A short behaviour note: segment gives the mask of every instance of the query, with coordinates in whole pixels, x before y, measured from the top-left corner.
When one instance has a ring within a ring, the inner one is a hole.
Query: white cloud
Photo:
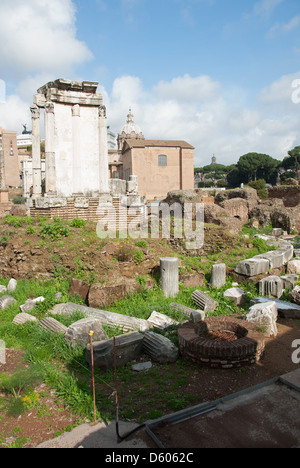
[[[283,24],[278,22],[274,24],[268,33],[268,37],[272,37],[278,34],[286,34],[291,32],[299,27],[300,23],[300,15],[296,15],[287,23],[283,23]]]
[[[277,6],[283,2],[283,0],[260,0],[259,2],[255,3],[254,8],[254,14],[257,15],[268,16],[275,10]]]
[[[292,84],[297,74],[282,77],[260,93],[255,104],[246,105],[245,92],[242,100],[234,100],[233,89],[223,89],[221,84],[206,76],[191,77],[187,75],[165,82],[160,82],[150,90],[146,91],[140,79],[136,77],[122,77],[115,81],[111,96],[107,96],[107,107],[109,124],[114,132],[118,133],[125,122],[129,107],[132,107],[136,122],[144,133],[146,139],[163,139],[186,140],[195,147],[195,164],[201,166],[210,162],[211,156],[215,154],[219,162],[226,164],[236,163],[241,155],[253,151],[266,153],[281,160],[286,155],[288,150],[300,144],[300,107],[291,102]]]
[[[13,94],[8,95],[5,103],[0,103],[0,125],[11,130],[15,129],[19,131],[21,124],[26,122],[29,126],[31,120],[29,107],[32,103],[32,97],[39,87],[51,80],[61,77],[68,77],[68,74],[74,74],[74,67],[92,58],[92,54],[84,42],[77,39],[76,34],[76,11],[72,0],[1,0],[0,31],[0,61],[1,65],[0,78],[10,83],[15,83],[16,89]]]
[[[155,88],[155,92],[163,99],[175,99],[179,101],[189,102],[190,101],[205,101],[210,100],[214,97],[219,96],[220,91],[220,87],[219,83],[215,82],[208,76],[190,77],[187,73],[184,76],[175,78],[170,82],[161,81]]]
[[[71,0],[29,0],[25,2],[21,0],[1,0],[0,33],[0,43],[3,45],[0,50],[0,57],[3,73],[21,78],[28,74],[54,72],[65,73],[70,71],[74,66],[92,58],[92,54],[84,42],[80,41],[76,38],[75,17],[75,9]]]
[[[26,128],[31,128],[30,124],[31,120],[30,110],[28,104],[19,97],[15,95],[10,95],[12,96],[8,96],[5,103],[0,103],[0,126],[7,130],[14,131],[21,133],[22,128],[22,124],[26,124],[29,126]]]

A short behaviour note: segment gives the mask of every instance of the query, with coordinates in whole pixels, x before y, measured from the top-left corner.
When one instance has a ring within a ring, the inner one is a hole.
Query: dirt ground
[[[258,364],[237,370],[230,370],[202,368],[196,368],[192,365],[189,371],[189,375],[183,390],[189,394],[197,397],[201,394],[201,401],[211,401],[255,385],[299,368],[300,364],[293,364],[292,359],[292,354],[295,350],[292,346],[293,340],[300,340],[300,320],[279,319],[277,324],[278,328],[278,337],[265,338],[266,346],[264,355]],[[7,413],[8,409],[5,405],[7,395],[0,393],[0,448],[15,445],[25,448],[33,448],[46,441],[52,440],[59,434],[83,422],[56,402],[55,393],[42,384],[34,390],[39,396],[39,410],[34,408],[16,416]],[[7,349],[6,364],[0,364],[0,373],[12,373],[18,366],[23,365],[22,360],[22,352]],[[119,389],[123,392],[130,392],[130,382],[125,389]],[[171,364],[167,374],[170,374],[174,368]]]

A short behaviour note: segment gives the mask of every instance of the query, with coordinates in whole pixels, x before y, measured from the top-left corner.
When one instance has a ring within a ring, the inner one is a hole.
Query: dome
[[[122,127],[121,134],[124,133],[129,136],[134,133],[134,134],[139,135],[142,133],[141,130],[138,125],[134,122],[133,118],[134,116],[131,111],[131,109],[129,109],[129,113],[127,116],[127,123]]]
[[[121,150],[126,139],[136,139],[143,140],[145,139],[143,134],[141,130],[138,125],[134,122],[133,117],[134,117],[131,111],[131,109],[129,109],[129,113],[127,116],[127,123],[123,126],[119,135],[118,136],[118,146],[119,150]]]

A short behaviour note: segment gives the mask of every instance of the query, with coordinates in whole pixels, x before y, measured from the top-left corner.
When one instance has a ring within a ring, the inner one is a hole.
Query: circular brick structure
[[[179,346],[182,357],[197,364],[206,365],[210,367],[227,369],[228,368],[240,367],[253,364],[259,361],[265,347],[264,334],[257,331],[255,325],[241,319],[226,317],[209,317],[202,322],[196,323],[186,323],[181,326],[178,331],[179,341]]]

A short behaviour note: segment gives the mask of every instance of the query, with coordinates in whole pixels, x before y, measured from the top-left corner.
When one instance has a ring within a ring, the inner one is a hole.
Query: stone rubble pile
[[[92,332],[94,367],[106,370],[113,368],[116,359],[117,367],[135,361],[145,354],[152,360],[149,362],[136,364],[134,370],[150,369],[152,361],[162,363],[173,363],[179,358],[179,350],[168,337],[160,333],[168,328],[177,327],[180,323],[161,313],[153,311],[148,320],[124,315],[70,302],[61,304],[62,296],[61,292],[55,295],[56,304],[46,317],[39,321],[34,315],[30,315],[37,303],[46,300],[42,297],[28,299],[20,308],[21,313],[17,314],[13,320],[14,325],[22,325],[28,322],[36,322],[39,328],[51,334],[62,334],[70,347],[78,345],[86,347],[86,360],[91,366],[91,332]],[[277,250],[238,262],[235,272],[249,278],[263,273],[265,277],[259,280],[259,292],[260,296],[251,301],[249,309],[243,319],[251,322],[262,328],[267,336],[277,336],[277,327],[276,323],[278,315],[290,318],[300,318],[300,288],[297,284],[300,270],[300,260],[292,260],[294,253],[293,246],[287,242],[283,241],[276,236]],[[194,309],[175,302],[171,303],[170,307],[182,313],[186,320],[193,323],[205,321],[206,315],[215,311],[220,304],[206,293],[200,290],[195,290],[192,294],[192,299],[196,306]],[[4,294],[0,299],[0,311],[18,303],[11,295],[17,289],[17,280],[11,279],[7,287],[0,285],[0,294]],[[213,266],[210,286],[219,289],[226,285],[226,264],[218,264]],[[237,306],[243,306],[246,296],[244,291],[238,287],[239,283],[235,283],[232,288],[227,289],[223,295]],[[76,312],[81,312],[84,318],[73,323],[68,328],[54,318],[63,315],[70,316]],[[270,270],[280,268],[287,263],[286,274],[281,276],[265,276]],[[117,330],[124,333],[110,339],[106,330]],[[289,302],[279,300],[286,289],[290,291],[288,298]],[[267,241],[271,244],[275,241],[268,237]],[[174,261],[177,271],[179,266]]]

